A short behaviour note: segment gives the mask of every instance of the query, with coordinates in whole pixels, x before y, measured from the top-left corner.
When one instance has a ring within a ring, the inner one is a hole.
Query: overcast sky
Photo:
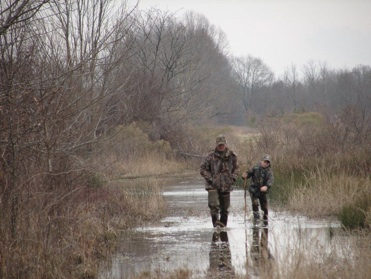
[[[213,25],[219,27],[226,33],[230,48],[230,52],[234,55],[239,56],[251,55],[260,58],[279,76],[284,72],[285,68],[293,63],[300,70],[310,60],[324,62],[331,68],[345,68],[350,69],[359,64],[371,65],[371,0],[140,0],[139,8],[147,10],[151,7],[174,12],[180,17],[187,11],[191,10],[205,15]]]

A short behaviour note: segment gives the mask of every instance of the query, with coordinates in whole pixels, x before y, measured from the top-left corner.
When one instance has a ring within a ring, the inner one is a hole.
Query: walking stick
[[[246,191],[247,179],[245,179],[244,182],[244,223],[246,227],[246,221],[247,211],[246,196]]]
[[[246,191],[247,179],[245,179],[244,182],[244,220],[245,238],[245,255],[246,259],[245,264],[246,268],[248,265],[248,242],[247,235],[246,218],[247,212],[246,195]]]

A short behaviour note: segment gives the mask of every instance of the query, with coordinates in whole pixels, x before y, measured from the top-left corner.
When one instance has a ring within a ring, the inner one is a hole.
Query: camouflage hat
[[[222,144],[226,144],[227,143],[224,135],[222,134],[220,135],[218,135],[216,139],[216,145]]]
[[[265,154],[262,159],[262,161],[267,161],[271,162],[271,156],[267,154]]]

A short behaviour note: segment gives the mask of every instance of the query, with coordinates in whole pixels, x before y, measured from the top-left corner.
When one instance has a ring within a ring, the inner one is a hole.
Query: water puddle
[[[169,210],[167,217],[163,218],[158,224],[148,227],[137,228],[131,236],[123,240],[120,252],[114,257],[110,270],[101,273],[100,278],[129,278],[144,272],[152,273],[156,271],[169,272],[183,268],[191,270],[194,278],[233,278],[234,274],[251,278],[259,278],[259,266],[262,258],[268,261],[274,261],[281,265],[289,265],[297,255],[298,251],[304,251],[308,255],[315,257],[320,253],[329,255],[336,251],[336,256],[341,257],[349,256],[350,252],[338,248],[345,245],[340,236],[334,236],[331,230],[341,227],[337,220],[317,219],[309,219],[303,216],[294,216],[289,213],[270,211],[270,220],[269,227],[265,229],[253,227],[250,220],[251,205],[248,197],[247,220],[245,224],[244,203],[244,194],[242,190],[234,190],[231,195],[231,204],[228,228],[224,231],[215,231],[212,226],[207,205],[207,193],[203,188],[202,180],[195,183],[179,183],[175,185],[166,187],[164,194]]]

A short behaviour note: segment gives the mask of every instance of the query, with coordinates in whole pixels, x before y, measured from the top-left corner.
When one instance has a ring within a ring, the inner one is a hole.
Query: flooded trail
[[[253,228],[250,218],[251,210],[251,202],[247,196],[247,223],[244,222],[244,194],[242,190],[234,190],[231,195],[231,204],[228,227],[224,232],[216,232],[212,226],[207,205],[207,192],[204,190],[202,180],[178,182],[174,185],[166,186],[163,193],[168,205],[168,215],[157,224],[151,226],[138,228],[128,238],[123,239],[120,251],[114,258],[110,270],[101,272],[100,278],[131,278],[135,275],[157,271],[168,272],[183,268],[191,270],[194,278],[218,278],[215,273],[219,274],[221,278],[233,278],[234,274],[242,277],[259,278],[259,266],[262,257],[269,261],[274,261],[280,265],[289,265],[299,251],[304,251],[315,258],[318,252],[329,254],[343,249],[337,249],[339,245],[344,245],[342,240],[332,236],[332,228],[339,228],[340,224],[335,220],[308,219],[302,216],[294,216],[287,213],[277,213],[271,209],[268,229]]]

